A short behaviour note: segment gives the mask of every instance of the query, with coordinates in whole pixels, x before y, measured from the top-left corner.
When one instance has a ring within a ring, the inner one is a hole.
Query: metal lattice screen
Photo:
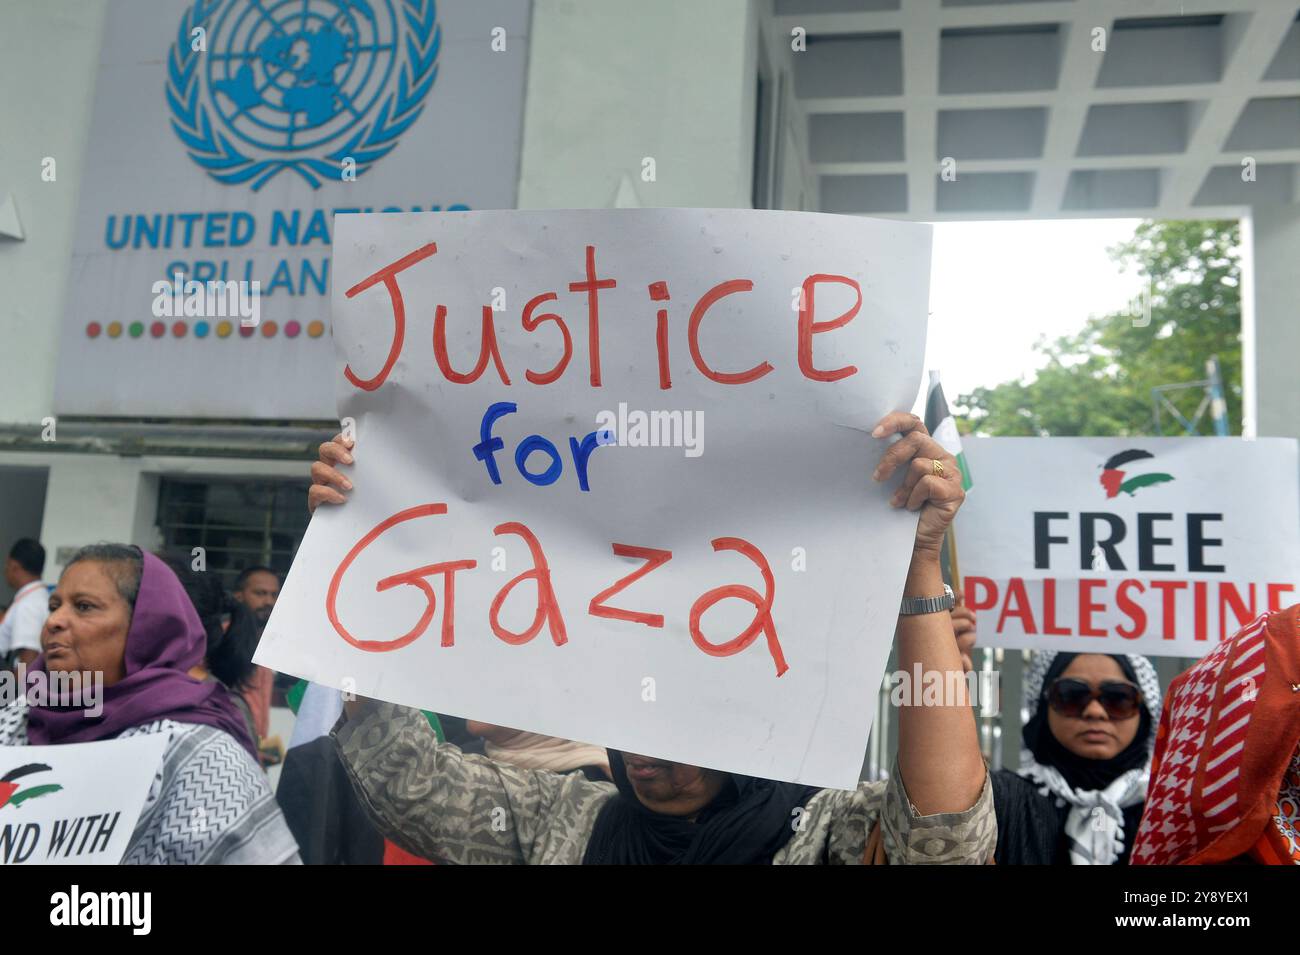
[[[291,480],[187,479],[163,477],[159,485],[158,524],[166,550],[189,553],[196,547],[204,547],[207,569],[220,574],[225,587],[230,588],[241,569],[256,565],[269,566],[282,575],[287,573],[310,518],[305,504],[308,482]]]

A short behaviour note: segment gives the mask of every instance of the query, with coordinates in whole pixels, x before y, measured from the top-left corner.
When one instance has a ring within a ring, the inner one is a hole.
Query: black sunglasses
[[[1087,682],[1074,678],[1059,678],[1049,687],[1046,696],[1049,705],[1060,715],[1073,718],[1080,718],[1093,700],[1099,700],[1108,717],[1114,720],[1125,720],[1137,715],[1141,702],[1140,689],[1131,683],[1120,681],[1103,681],[1096,690]]]

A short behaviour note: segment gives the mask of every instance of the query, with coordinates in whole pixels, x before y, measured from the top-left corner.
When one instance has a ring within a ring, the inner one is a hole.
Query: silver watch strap
[[[919,615],[951,610],[955,605],[955,596],[950,586],[945,583],[943,595],[928,597],[904,597],[901,602],[900,615]]]

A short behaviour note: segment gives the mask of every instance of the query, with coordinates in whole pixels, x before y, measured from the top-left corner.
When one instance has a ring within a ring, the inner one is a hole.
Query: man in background
[[[20,663],[29,664],[41,653],[40,635],[48,614],[48,588],[41,579],[45,564],[45,550],[38,541],[23,537],[14,544],[5,563],[4,574],[6,583],[16,591],[9,609],[0,622],[0,665],[13,667]]]
[[[281,584],[279,576],[270,568],[263,566],[254,566],[242,570],[236,579],[233,591],[235,599],[246,605],[257,617],[263,627],[268,621],[279,593]]]
[[[263,566],[252,566],[241,571],[234,584],[233,597],[251,610],[259,623],[259,633],[269,619],[280,590],[281,580],[271,568]],[[260,749],[269,732],[270,709],[273,690],[274,672],[258,665],[243,695],[251,711]],[[278,762],[280,758],[268,759],[269,754],[264,752],[264,766]]]

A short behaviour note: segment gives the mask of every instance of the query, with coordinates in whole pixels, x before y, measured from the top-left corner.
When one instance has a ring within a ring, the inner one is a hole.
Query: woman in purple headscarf
[[[99,544],[81,548],[67,565],[50,600],[50,613],[41,636],[43,654],[32,665],[28,676],[47,673],[92,674],[103,683],[95,699],[18,701],[0,709],[0,745],[43,745],[86,742],[151,733],[167,734],[168,745],[122,862],[129,864],[299,863],[297,847],[274,800],[243,719],[221,682],[196,680],[188,672],[203,663],[207,640],[193,605],[175,573],[154,555],[121,544]]]

